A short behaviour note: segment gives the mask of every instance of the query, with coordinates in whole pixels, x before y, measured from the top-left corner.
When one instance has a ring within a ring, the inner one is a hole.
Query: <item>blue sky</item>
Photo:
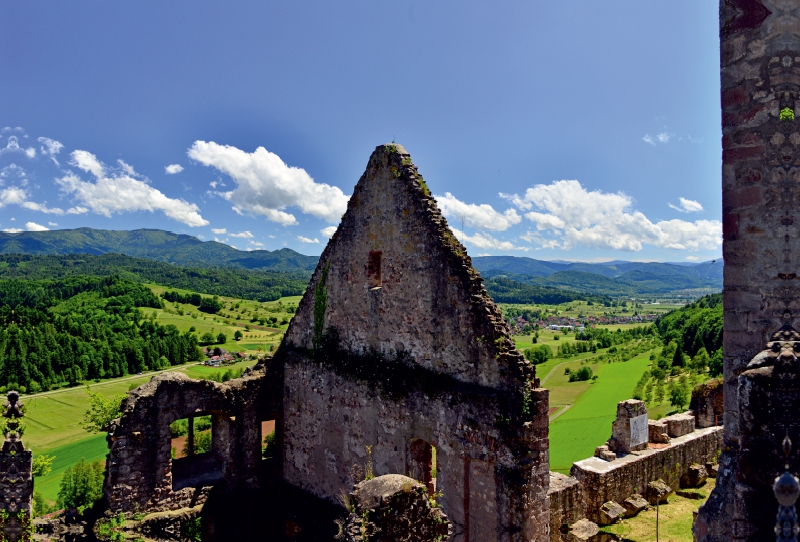
[[[305,254],[320,254],[375,146],[395,140],[407,148],[470,254],[510,254],[540,259],[700,261],[720,257],[720,135],[717,3],[689,0],[542,1],[292,1],[53,2],[30,0],[0,3],[0,206],[0,230],[90,227],[113,229],[159,228],[222,241],[242,249],[289,247]]]

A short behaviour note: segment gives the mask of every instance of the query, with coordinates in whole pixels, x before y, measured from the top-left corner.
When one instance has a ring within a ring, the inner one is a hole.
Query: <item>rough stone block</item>
[[[644,509],[648,508],[649,504],[643,496],[639,494],[634,494],[623,501],[623,505],[626,511],[626,517],[631,517],[636,515]]]
[[[683,488],[694,488],[699,487],[705,483],[708,477],[708,473],[704,466],[696,463],[691,465],[686,473],[680,478],[680,486]]]
[[[682,413],[670,416],[663,419],[667,424],[667,433],[671,438],[675,438],[683,436],[692,432],[695,430],[695,417],[689,413]]]
[[[660,478],[659,480],[650,482],[647,484],[646,493],[646,497],[649,504],[654,506],[657,504],[666,504],[668,501],[668,497],[673,493],[673,489],[662,480]]]
[[[640,400],[631,399],[618,403],[616,418],[612,424],[612,436],[608,443],[609,450],[619,453],[629,453],[632,451],[647,449],[647,435],[637,435],[637,431],[644,429],[633,426],[632,419],[647,415],[647,411],[645,403]],[[639,436],[643,438],[637,438]]]
[[[666,444],[670,442],[670,438],[668,434],[667,423],[663,420],[648,420],[649,442],[653,443]]]
[[[571,540],[591,540],[600,532],[597,524],[588,519],[584,518],[570,526],[569,534],[572,537]]]
[[[716,478],[718,470],[718,464],[709,462],[705,464],[705,467],[709,477],[714,478]]]
[[[599,514],[599,525],[608,525],[616,522],[625,516],[626,510],[623,506],[613,501],[608,501],[601,506]]]

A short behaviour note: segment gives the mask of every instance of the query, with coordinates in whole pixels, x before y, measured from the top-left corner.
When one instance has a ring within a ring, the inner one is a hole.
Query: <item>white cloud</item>
[[[18,153],[25,154],[29,158],[34,158],[36,154],[36,150],[32,147],[27,148],[20,147],[18,137],[14,135],[12,135],[7,138],[9,139],[5,148],[0,149],[0,155],[8,153]]]
[[[254,237],[252,233],[249,231],[243,231],[241,232],[228,234],[231,236],[229,237],[241,238],[245,238],[249,239]]]
[[[185,169],[179,164],[172,164],[167,166],[166,165],[165,170],[166,174],[170,174],[171,175],[179,173]]]
[[[680,212],[686,213],[703,211],[703,206],[699,202],[681,197],[679,197],[680,206],[676,206],[671,203],[668,203],[669,207],[670,207]]]
[[[36,152],[35,148],[31,147],[30,147],[26,149],[25,150],[25,154],[30,158],[34,158],[36,154]]]
[[[656,138],[657,138],[660,143],[668,143],[671,138],[675,136],[675,134],[671,134],[664,132],[657,134]]]
[[[26,190],[13,186],[0,190],[0,207],[7,205],[22,205],[27,199],[27,195]]]
[[[199,207],[182,199],[172,199],[143,181],[133,177],[138,176],[132,168],[120,160],[120,171],[111,171],[92,154],[86,151],[77,150],[72,153],[70,164],[92,174],[95,178],[94,182],[81,180],[76,174],[69,172],[56,181],[63,192],[72,195],[80,204],[68,210],[67,214],[81,214],[90,211],[108,217],[116,213],[139,211],[160,211],[169,217],[191,227],[204,226],[210,223],[199,214]]]
[[[234,211],[266,216],[268,220],[285,225],[293,225],[298,223],[294,215],[283,211],[288,207],[297,207],[300,211],[323,219],[332,223],[338,222],[346,209],[348,197],[337,187],[315,182],[304,169],[287,166],[277,155],[260,146],[251,154],[232,146],[222,145],[212,142],[196,141],[188,151],[188,156],[207,166],[211,166],[231,177],[237,185],[234,190],[219,194],[233,204]]]
[[[323,236],[327,238],[331,238],[337,230],[337,226],[328,226],[330,227],[323,228],[320,232]]]
[[[489,204],[466,204],[448,192],[443,196],[435,196],[442,213],[453,222],[460,224],[462,216],[465,224],[478,229],[498,231],[504,231],[513,225],[520,223],[522,219],[514,209],[509,209],[502,213],[497,212]]]
[[[653,146],[657,146],[657,143],[666,144],[675,136],[675,133],[662,132],[653,136],[646,134],[642,139],[647,143]],[[678,139],[681,140],[681,138]]]
[[[643,137],[643,141],[653,146],[656,146],[655,140],[648,134],[647,134]]]
[[[58,224],[54,222],[48,222],[48,224],[49,226],[54,227],[58,226]]]
[[[5,228],[7,229],[3,229],[3,232],[11,234],[14,234],[21,233],[23,230],[19,228]]]
[[[27,222],[25,226],[26,230],[29,231],[49,231],[49,228],[34,222]]]
[[[513,250],[521,250],[525,251],[529,250],[529,247],[524,247],[516,246],[511,242],[499,240],[485,233],[477,232],[471,236],[467,235],[457,228],[451,228],[454,235],[456,235],[457,239],[463,243],[468,243],[482,249]]]
[[[255,247],[261,248],[265,246],[263,243],[257,241],[253,241],[251,240],[247,242],[251,245]]]
[[[297,236],[298,241],[305,244],[319,244],[319,240],[316,238],[312,239],[302,236]]]
[[[685,259],[689,261],[698,261],[700,258],[696,256],[687,256]]]
[[[721,244],[721,222],[714,220],[700,220],[693,222],[670,220],[653,223],[641,212],[632,209],[633,199],[622,193],[605,193],[598,191],[587,191],[577,180],[562,180],[546,185],[537,185],[527,190],[524,195],[503,195],[522,210],[535,209],[524,215],[536,225],[537,232],[528,232],[522,238],[543,248],[561,248],[567,250],[580,245],[590,248],[639,251],[645,243],[663,248],[686,250],[717,249]]]
[[[40,152],[44,155],[49,156],[56,165],[60,165],[56,157],[64,147],[63,144],[56,140],[45,137],[40,137],[36,140],[41,143]]]
[[[56,208],[51,208],[47,207],[46,203],[39,203],[28,201],[26,201],[20,205],[27,209],[40,212],[47,214],[63,215],[64,213],[63,209],[55,207]]]
[[[211,228],[212,233],[216,234],[217,235],[223,235],[227,233],[227,232],[226,228]]]

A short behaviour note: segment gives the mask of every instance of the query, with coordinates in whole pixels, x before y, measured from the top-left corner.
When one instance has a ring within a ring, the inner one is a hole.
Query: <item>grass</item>
[[[34,482],[35,491],[40,494],[46,499],[53,502],[57,500],[60,482],[67,467],[78,462],[82,458],[89,462],[105,458],[108,452],[105,434],[91,436],[76,442],[50,449],[46,453],[55,457],[52,466],[52,471],[46,476],[36,478]]]
[[[556,400],[566,401],[571,393],[575,396],[571,407],[550,424],[550,466],[551,470],[568,474],[573,462],[592,456],[596,447],[604,443],[611,435],[611,423],[615,419],[617,403],[630,398],[637,383],[643,373],[649,366],[649,352],[645,352],[626,362],[608,363],[601,363],[590,365],[598,378],[595,383],[577,382],[570,383],[560,368],[548,381],[546,387],[551,388],[551,396]],[[578,390],[577,394],[568,390]]]
[[[693,491],[701,494],[703,498],[698,500],[672,495],[668,504],[660,506],[658,512],[658,524],[659,542],[693,542],[692,530],[693,514],[710,494],[715,485],[715,480],[710,477],[704,486]],[[619,523],[602,529],[603,531],[635,542],[656,540],[656,508],[651,508],[630,519],[623,520]]]

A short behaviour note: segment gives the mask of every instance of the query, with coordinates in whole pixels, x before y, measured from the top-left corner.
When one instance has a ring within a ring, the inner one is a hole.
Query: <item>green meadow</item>
[[[617,403],[630,398],[635,387],[644,372],[650,365],[649,352],[645,352],[626,362],[602,363],[590,365],[598,378],[594,383],[580,382],[569,382],[562,370],[556,371],[544,386],[551,389],[551,396],[554,400],[563,402],[577,390],[578,394],[573,404],[550,424],[550,470],[568,474],[573,462],[592,456],[596,447],[604,443],[611,437],[611,424],[616,415]]]
[[[104,460],[108,451],[105,433],[88,437],[76,442],[46,450],[48,455],[54,456],[51,472],[47,476],[37,477],[34,481],[34,490],[48,500],[55,502],[58,495],[60,483],[65,471],[69,466],[78,462],[82,459],[91,462],[100,459]],[[34,449],[34,454],[38,453]]]

